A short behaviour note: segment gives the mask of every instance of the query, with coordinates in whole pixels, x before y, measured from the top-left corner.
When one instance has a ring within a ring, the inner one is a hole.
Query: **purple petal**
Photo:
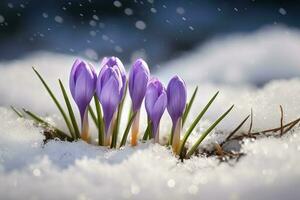
[[[181,117],[184,111],[186,104],[187,96],[186,87],[184,82],[180,77],[176,76],[175,76],[170,81],[167,88],[168,104],[167,108],[170,116],[172,118],[173,124],[177,121],[179,117]]]
[[[118,81],[113,75],[105,84],[102,89],[99,99],[101,103],[103,109],[105,126],[106,133],[107,131],[111,122],[113,116],[117,109],[119,103],[120,98],[119,97],[120,95],[119,90],[119,86]]]
[[[167,105],[167,95],[165,90],[161,82],[156,79],[151,79],[151,80],[147,88],[145,99],[145,105],[148,117],[149,117],[153,125],[153,129],[151,133],[156,134],[160,120],[162,116]]]
[[[166,108],[167,104],[167,95],[165,91],[164,90],[157,100],[155,104],[152,112],[152,116],[153,128],[154,129],[153,132],[156,133],[157,131],[158,126],[162,116]]]
[[[154,84],[149,84],[147,88],[147,89],[145,97],[145,107],[148,114],[150,116],[152,115],[152,111],[156,101],[158,97],[158,92]]]
[[[95,90],[96,83],[97,77],[94,69],[92,65],[90,64],[86,64],[84,61],[77,59],[74,64],[71,71],[69,83],[70,83],[70,88],[72,96],[78,107],[81,115],[82,118],[83,116],[85,111],[94,94]]]
[[[142,59],[138,59],[134,64],[132,68],[131,69],[129,76],[129,92],[132,100],[133,106],[133,111],[137,111],[140,107],[144,98],[146,91],[148,83],[150,73],[147,64]]]
[[[72,67],[69,80],[69,85],[71,93],[74,98],[75,94],[75,84],[77,76],[76,71],[77,73],[78,69],[82,63],[84,64],[82,60],[78,59],[76,59]]]
[[[118,70],[117,71],[120,75],[122,82],[121,86],[120,84],[121,90],[121,96],[120,98],[122,99],[124,95],[126,83],[127,78],[126,76],[126,72],[123,64],[119,58],[115,57],[104,57],[101,63],[101,67],[104,68],[105,66],[109,68],[113,68]],[[100,74],[99,77],[101,74],[100,72]]]

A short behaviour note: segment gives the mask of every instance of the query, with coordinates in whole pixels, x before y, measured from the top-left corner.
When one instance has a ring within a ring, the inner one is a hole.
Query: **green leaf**
[[[135,112],[136,113],[132,113],[134,114],[130,116],[132,117],[130,117],[125,130],[123,134],[122,141],[121,139],[120,147],[124,146],[126,143],[128,135],[130,129],[134,119],[137,113]]]
[[[25,117],[23,115],[19,110],[12,106],[10,106],[13,111],[21,118]]]
[[[120,123],[123,110],[123,107],[126,96],[127,90],[127,82],[125,88],[124,92],[124,96],[122,100],[121,101],[121,102],[118,107],[118,110],[116,122],[113,133],[112,138],[111,148],[116,148],[117,146],[117,142],[119,131]]]
[[[99,100],[96,94],[94,96],[94,101],[96,109],[97,114],[97,118],[96,123],[98,130],[98,144],[99,146],[103,145],[104,141],[104,125],[103,120],[102,113],[100,105]]]
[[[89,104],[88,110],[94,123],[97,128],[98,126],[97,118],[91,106]]]
[[[181,143],[180,150],[180,155],[184,154],[183,153],[185,144],[188,138],[194,129],[195,127],[201,119],[208,109],[215,99],[219,93],[219,90],[210,100],[207,104],[199,114],[195,120],[193,122],[185,134],[183,139]]]
[[[56,134],[57,134],[59,138],[63,139],[67,139],[69,141],[73,141],[73,138],[69,136],[65,133],[59,129],[45,121],[40,117],[32,112],[25,109],[22,110],[27,114],[36,122],[41,124],[54,130]]]
[[[189,101],[186,106],[186,108],[183,115],[182,120],[182,127],[186,121],[188,115],[192,106],[198,91],[198,85],[194,90],[194,91]]]
[[[147,138],[151,138],[151,132],[152,128],[150,127],[152,127],[151,122],[148,118],[148,122],[147,127],[144,133],[142,140],[146,141],[147,140],[149,139]]]
[[[198,147],[208,134],[223,120],[232,109],[233,109],[234,105],[232,105],[227,111],[212,124],[200,137],[188,152],[186,156],[188,158],[192,155],[193,155],[195,151],[196,151]]]
[[[73,137],[74,138],[75,138],[74,136],[74,132],[73,132],[71,124],[65,112],[51,90],[47,84],[42,77],[33,66],[32,68],[44,86],[54,102],[63,117],[69,131]]]
[[[62,93],[68,110],[69,114],[73,127],[73,128],[75,132],[76,139],[80,138],[80,133],[76,120],[73,110],[71,105],[67,94],[64,86],[60,79],[59,78],[59,82]]]

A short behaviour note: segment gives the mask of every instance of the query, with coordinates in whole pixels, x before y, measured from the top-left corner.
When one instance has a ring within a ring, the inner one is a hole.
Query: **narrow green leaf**
[[[69,141],[73,141],[73,138],[69,136],[65,133],[59,129],[52,125],[47,122],[37,115],[32,112],[25,109],[23,109],[24,112],[29,115],[32,119],[38,123],[39,123],[54,130],[60,138],[65,139],[67,139]]]
[[[126,143],[129,131],[133,122],[135,115],[136,117],[136,111],[129,119],[128,123],[124,132],[123,135],[120,145],[120,147],[124,146]]]
[[[94,101],[96,109],[97,115],[97,119],[96,123],[98,130],[98,142],[99,146],[102,145],[103,145],[104,141],[104,125],[103,120],[102,113],[98,97],[96,96],[98,95],[94,95]]]
[[[13,111],[21,118],[25,117],[23,115],[19,110],[12,106],[10,106]]]
[[[116,122],[113,133],[112,138],[111,148],[116,148],[117,146],[117,142],[119,131],[120,123],[123,110],[123,107],[126,96],[127,90],[127,84],[126,84],[124,92],[124,96],[121,102],[118,107],[118,110]]]
[[[212,124],[200,137],[197,141],[188,152],[186,156],[188,158],[192,155],[193,155],[195,151],[196,151],[198,147],[208,134],[223,120],[232,109],[233,109],[234,105],[232,105],[227,111]]]
[[[187,140],[190,135],[194,129],[195,127],[201,119],[208,109],[215,99],[219,93],[219,90],[210,100],[207,104],[199,114],[195,120],[193,122],[185,134],[183,139],[181,143],[180,150],[180,155],[184,154],[183,153],[184,147]]]
[[[80,133],[76,120],[73,110],[71,105],[67,94],[64,86],[60,79],[59,78],[59,82],[62,93],[68,110],[69,114],[73,127],[73,128],[75,132],[76,139],[80,138]]]
[[[68,129],[72,136],[74,136],[74,135],[71,124],[65,112],[51,90],[47,84],[42,77],[34,67],[32,67],[32,68],[44,86],[51,97],[55,104],[59,110],[64,119],[65,122],[68,128]]]
[[[186,106],[186,108],[183,115],[182,120],[182,127],[186,121],[188,115],[192,106],[198,91],[198,85],[194,90],[194,91],[189,101]]]
[[[147,139],[151,137],[151,122],[148,118],[148,122],[147,127],[144,133],[142,140],[147,141],[145,140],[149,140]]]
[[[112,138],[111,148],[116,148],[118,135],[119,131],[120,122],[122,113],[123,105],[123,100],[122,102],[118,107],[118,111],[117,115],[116,122],[113,133]]]
[[[91,106],[89,104],[88,110],[93,121],[96,127],[98,127],[97,117],[96,116]]]
[[[133,107],[131,103],[130,108],[128,115],[128,119],[127,124],[128,124],[130,120],[132,115],[133,115],[133,108],[131,107]]]

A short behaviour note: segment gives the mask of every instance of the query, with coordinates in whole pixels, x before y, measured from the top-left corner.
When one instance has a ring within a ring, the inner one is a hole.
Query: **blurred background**
[[[269,0],[230,0],[226,1],[208,0],[104,0],[0,0],[0,61],[4,61],[18,58],[32,52],[41,50],[81,56],[97,61],[105,55],[115,55],[119,57],[125,62],[129,62],[138,57],[146,58],[150,66],[154,67],[193,49],[213,38],[237,32],[250,32],[268,25],[280,24],[296,28],[300,26],[300,1],[296,0],[291,1]]]

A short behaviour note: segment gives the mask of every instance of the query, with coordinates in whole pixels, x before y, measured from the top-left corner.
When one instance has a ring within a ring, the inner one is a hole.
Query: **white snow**
[[[0,63],[0,146],[0,199],[166,199],[299,199],[300,175],[299,167],[300,163],[300,127],[281,138],[265,138],[254,141],[246,140],[241,151],[247,154],[237,162],[221,163],[215,158],[194,157],[182,163],[172,155],[171,151],[162,146],[148,143],[132,148],[128,146],[121,150],[109,150],[105,148],[89,145],[81,141],[74,143],[51,141],[44,145],[40,129],[33,126],[31,121],[18,118],[7,106],[12,105],[29,108],[56,123],[59,127],[64,128],[62,121],[47,94],[31,70],[31,66],[35,66],[58,95],[57,78],[61,78],[66,86],[70,68],[75,58],[70,56],[41,52],[13,61]],[[204,145],[223,139],[253,108],[254,114],[253,130],[260,130],[279,126],[280,122],[279,104],[283,106],[285,123],[300,116],[300,81],[299,55],[300,35],[298,31],[285,28],[274,28],[259,31],[249,35],[232,36],[224,40],[218,39],[197,50],[191,55],[186,55],[168,63],[164,67],[174,67],[156,73],[166,82],[175,72],[187,80],[190,94],[196,84],[200,84],[198,97],[189,119],[190,122],[198,111],[216,91],[220,90],[220,95],[193,134],[192,140],[196,139],[198,134],[231,105],[235,103],[235,108],[228,118],[220,124],[217,129],[223,131],[223,134],[213,134],[206,139]],[[162,132],[166,132],[170,126],[170,120],[167,114],[162,119]],[[269,82],[259,89],[254,85]],[[249,128],[245,124],[244,131]],[[271,79],[281,79],[270,82]],[[142,118],[145,122],[145,112]]]
[[[298,53],[300,50],[300,35],[299,30],[286,28],[278,26],[264,28],[252,34],[238,34],[230,35],[224,38],[218,38],[209,42],[205,45],[197,49],[192,53],[173,60],[161,68],[165,69],[160,73],[171,75],[169,71],[172,69],[172,74],[177,73],[190,82],[197,83],[211,81],[215,83],[238,84],[263,84],[273,79],[284,78],[299,77],[300,73],[300,68],[299,64],[300,60]]]

